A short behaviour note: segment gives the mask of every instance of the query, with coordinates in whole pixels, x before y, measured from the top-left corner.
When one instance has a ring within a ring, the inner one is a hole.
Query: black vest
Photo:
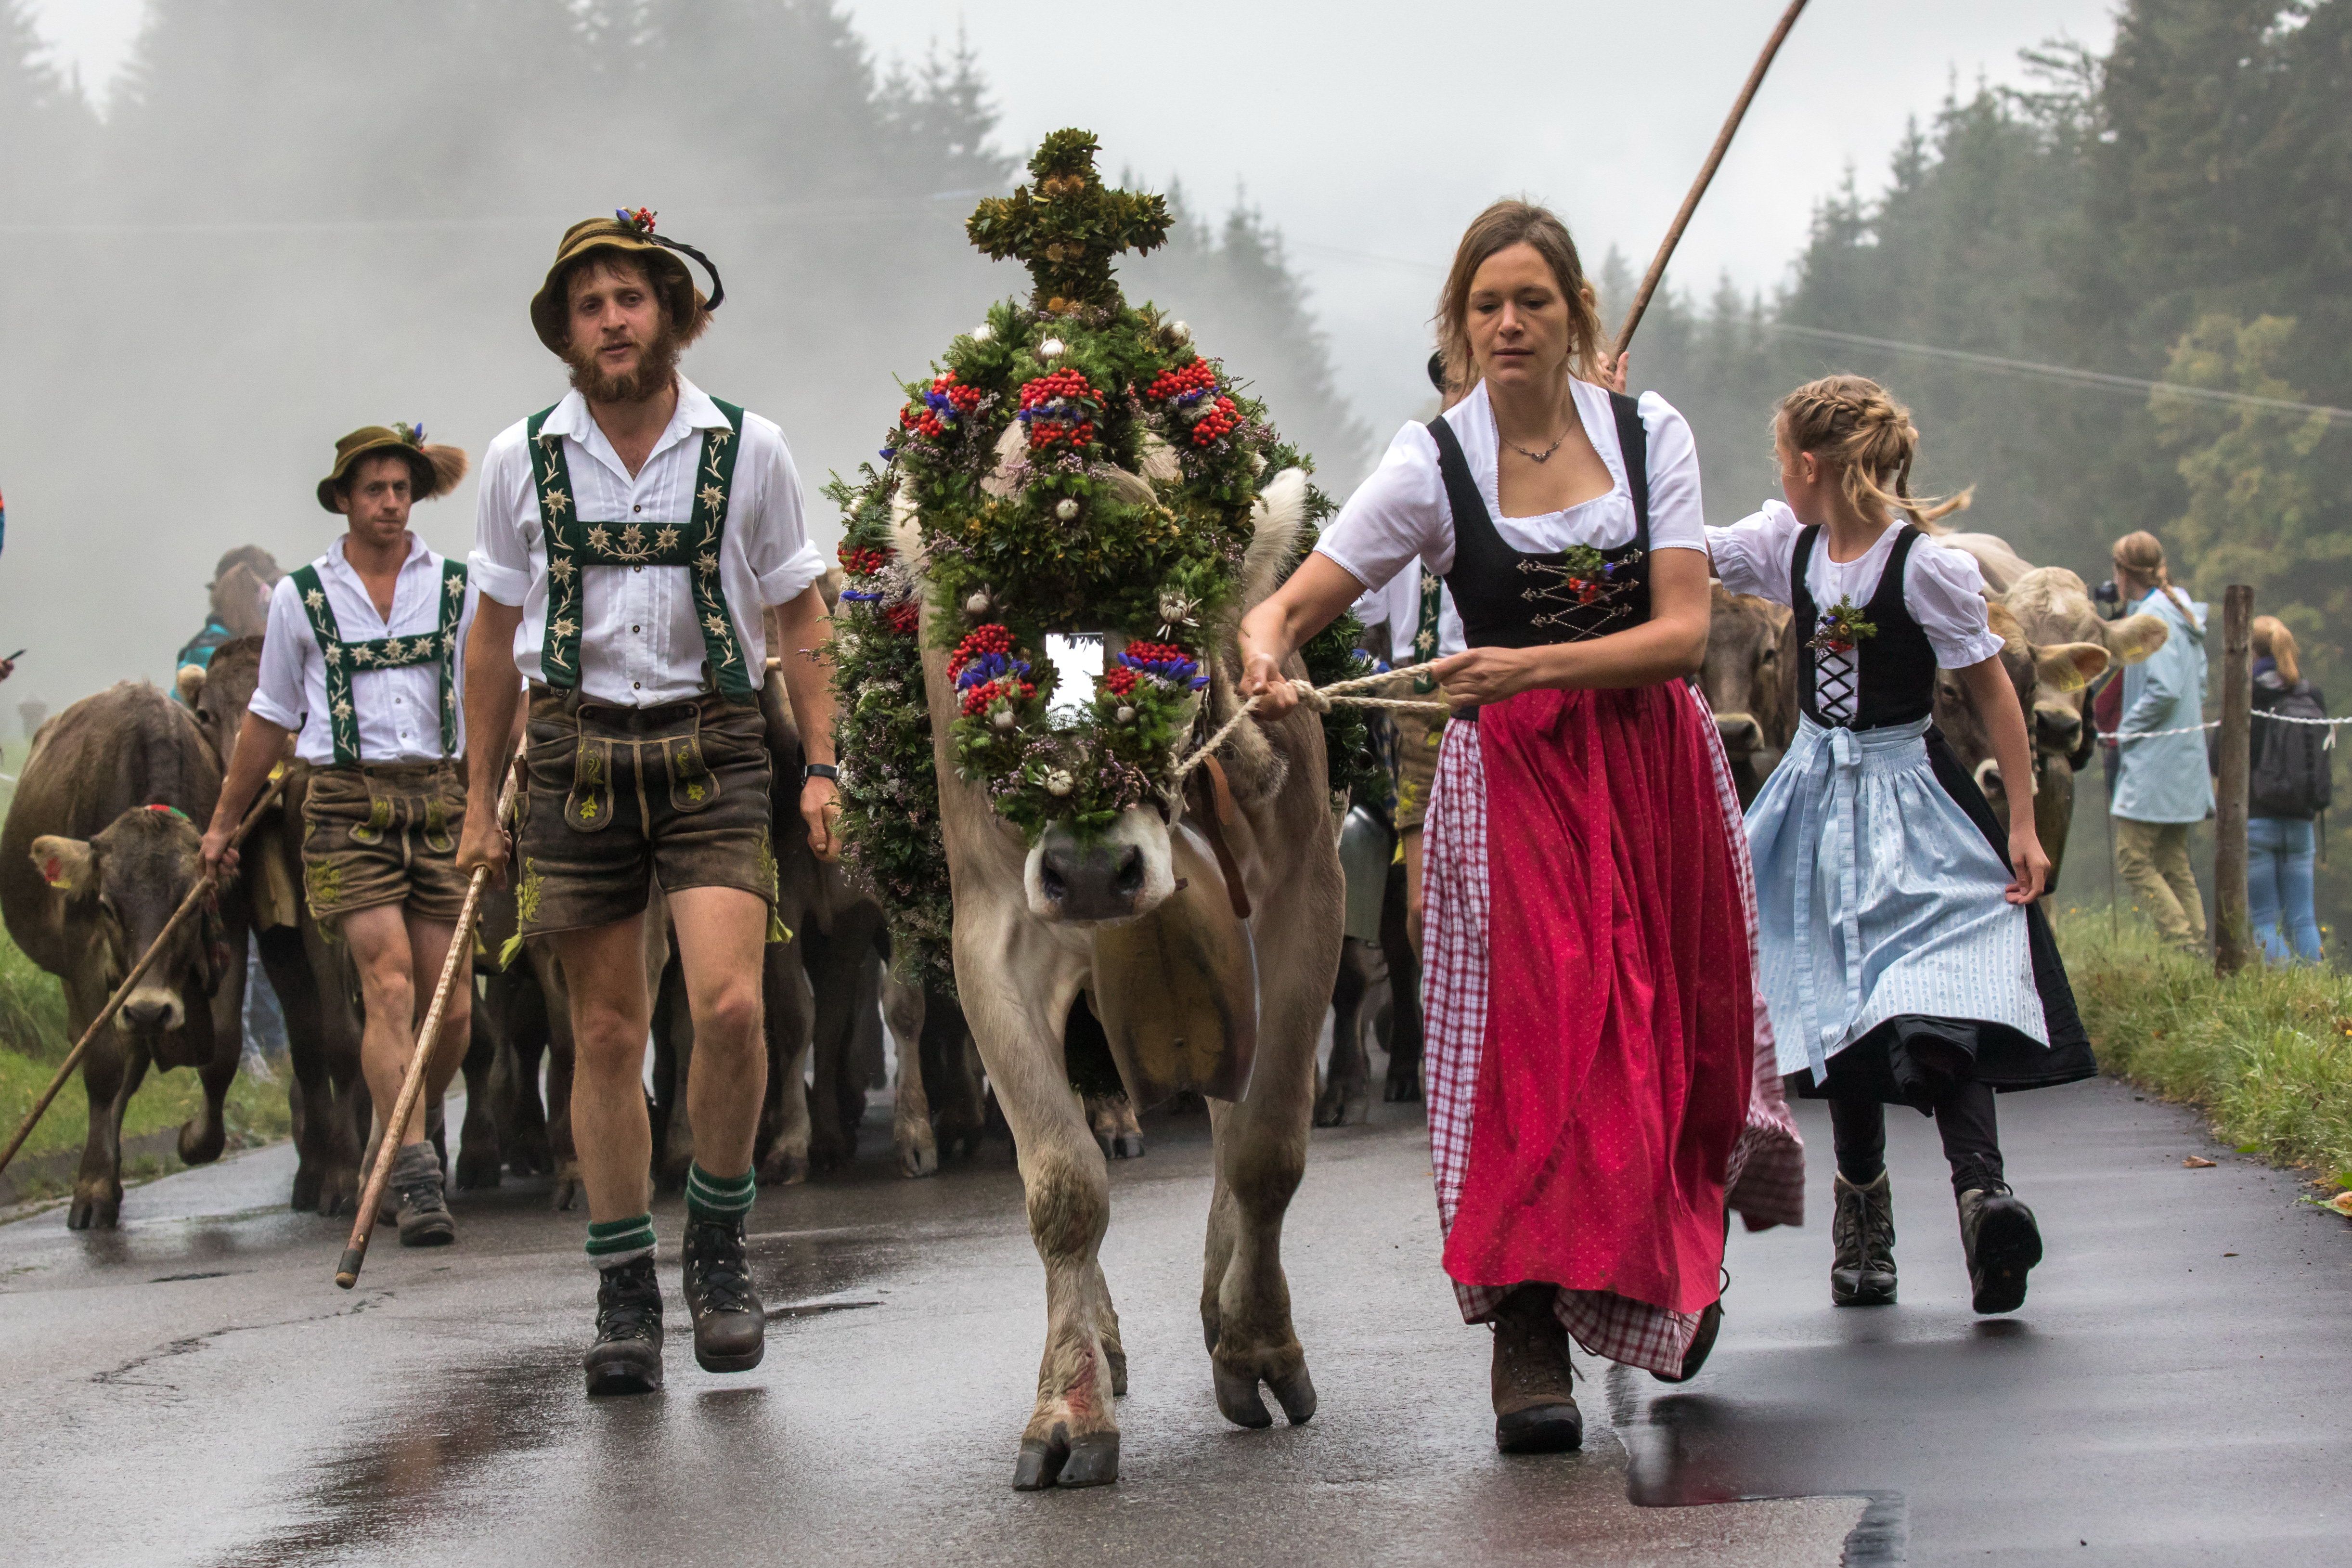
[[[1929,717],[1933,710],[1937,660],[1928,638],[1906,608],[1904,583],[1908,554],[1922,536],[1919,530],[1905,523],[1891,548],[1876,589],[1862,616],[1876,628],[1875,635],[1855,642],[1854,660],[1860,678],[1860,701],[1849,728],[1859,731],[1909,723]],[[1823,727],[1840,727],[1822,715],[1816,694],[1817,651],[1811,644],[1822,618],[1806,584],[1807,570],[1822,530],[1819,524],[1803,528],[1793,549],[1790,570],[1790,602],[1801,636],[1799,696],[1803,715]]]
[[[1636,530],[1629,543],[1610,551],[1587,552],[1600,563],[1591,577],[1570,574],[1570,552],[1527,555],[1510,547],[1496,531],[1459,441],[1443,415],[1429,422],[1454,525],[1455,551],[1445,582],[1463,622],[1466,647],[1523,647],[1583,640],[1627,629],[1649,619],[1649,486],[1646,469],[1646,437],[1634,398],[1612,393],[1622,464],[1635,513]]]

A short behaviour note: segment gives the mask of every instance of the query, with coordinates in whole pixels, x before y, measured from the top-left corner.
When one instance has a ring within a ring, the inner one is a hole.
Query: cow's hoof
[[[583,1189],[579,1175],[575,1172],[567,1175],[559,1175],[551,1189],[551,1207],[553,1212],[569,1212],[581,1198]]]
[[[1108,1158],[1122,1160],[1142,1158],[1146,1152],[1144,1137],[1139,1131],[1119,1132],[1110,1135],[1097,1135],[1097,1142]]]
[[[1117,1431],[1087,1434],[1071,1440],[1064,1427],[1056,1426],[1050,1439],[1024,1439],[1016,1463],[1014,1489],[1035,1490],[1056,1487],[1079,1488],[1109,1484],[1118,1480],[1119,1439]]]
[[[507,1170],[520,1177],[552,1173],[554,1162],[543,1128],[515,1132],[508,1141],[513,1145],[505,1152]]]
[[[214,1163],[221,1156],[226,1145],[226,1131],[224,1123],[218,1120],[197,1118],[184,1123],[178,1132],[177,1152],[183,1163],[191,1166]]]
[[[824,1173],[845,1167],[855,1159],[855,1142],[845,1138],[818,1136],[813,1139],[808,1156],[808,1163],[813,1172]]]
[[[898,1163],[903,1175],[910,1179],[927,1177],[936,1173],[939,1168],[939,1156],[936,1145],[927,1142],[908,1140],[898,1142]]]
[[[67,1221],[70,1230],[111,1229],[118,1227],[121,1198],[119,1191],[110,1195],[77,1194],[69,1205]]]
[[[498,1188],[502,1184],[503,1162],[496,1149],[478,1153],[471,1145],[464,1145],[457,1163],[455,1176],[456,1185],[462,1190],[486,1190]]]
[[[788,1152],[779,1150],[772,1153],[760,1168],[759,1183],[768,1185],[791,1185],[805,1184],[809,1174],[809,1160],[804,1152]]]
[[[1314,1116],[1314,1125],[1320,1128],[1363,1124],[1369,1121],[1369,1098],[1360,1092],[1341,1097],[1328,1097],[1318,1102]]]
[[[1386,1103],[1421,1103],[1424,1099],[1419,1062],[1412,1062],[1401,1065],[1392,1062],[1386,1076],[1383,1097]]]
[[[299,1166],[292,1184],[289,1202],[291,1209],[296,1212],[308,1212],[317,1207],[323,1184],[323,1178],[317,1171],[304,1166]]]
[[[1221,1414],[1235,1425],[1253,1430],[1271,1426],[1273,1419],[1258,1392],[1261,1378],[1281,1406],[1289,1425],[1303,1425],[1312,1418],[1318,1406],[1317,1397],[1302,1355],[1295,1351],[1286,1359],[1291,1363],[1262,1373],[1233,1366],[1223,1358],[1212,1356],[1215,1394]]]
[[[1129,1390],[1128,1357],[1122,1348],[1106,1345],[1105,1355],[1110,1376],[1112,1391],[1115,1397],[1124,1396]]]
[[[355,1208],[359,1191],[359,1184],[356,1172],[338,1172],[328,1176],[321,1183],[317,1209],[321,1217],[337,1217]]]

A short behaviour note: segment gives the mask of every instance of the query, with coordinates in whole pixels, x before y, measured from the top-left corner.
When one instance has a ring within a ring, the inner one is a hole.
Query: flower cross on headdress
[[[617,220],[632,227],[641,236],[651,237],[655,230],[656,213],[648,207],[641,206],[635,209],[616,208],[614,215]]]

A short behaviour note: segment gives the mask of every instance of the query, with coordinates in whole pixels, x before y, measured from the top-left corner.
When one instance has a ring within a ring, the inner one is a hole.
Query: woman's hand
[[[1239,689],[1244,699],[1258,699],[1254,713],[1261,721],[1271,722],[1286,716],[1298,703],[1297,693],[1271,654],[1249,649],[1245,639],[1244,668]]]
[[[1459,706],[1495,703],[1540,685],[1534,663],[1534,650],[1493,647],[1471,648],[1439,660],[1431,669],[1450,703]]]
[[[2008,902],[2017,905],[2030,905],[2048,885],[2052,864],[2042,846],[2032,821],[2028,817],[2017,821],[2011,833],[2009,855],[2014,874],[2004,893]],[[2031,810],[2031,800],[2011,804],[2013,814],[2021,805]]]

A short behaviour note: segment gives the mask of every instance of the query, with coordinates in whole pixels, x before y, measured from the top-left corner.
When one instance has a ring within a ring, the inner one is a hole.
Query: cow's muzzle
[[[1150,811],[1129,810],[1105,833],[1082,838],[1059,824],[1047,828],[1030,850],[1024,878],[1032,914],[1047,921],[1084,923],[1129,920],[1148,913],[1174,890],[1166,825]]]
[[[128,1028],[142,1035],[170,1033],[182,1027],[184,1021],[184,1006],[176,992],[163,987],[142,986],[132,993],[123,1005],[120,1015]]]
[[[2037,703],[2032,710],[2036,742],[2044,750],[2065,753],[2072,752],[2078,742],[2082,728],[2082,716],[2074,707],[2066,703]]]
[[[1742,712],[1717,713],[1715,720],[1720,740],[1727,753],[1735,758],[1743,756],[1761,747],[1764,742],[1761,724],[1751,715]]]

